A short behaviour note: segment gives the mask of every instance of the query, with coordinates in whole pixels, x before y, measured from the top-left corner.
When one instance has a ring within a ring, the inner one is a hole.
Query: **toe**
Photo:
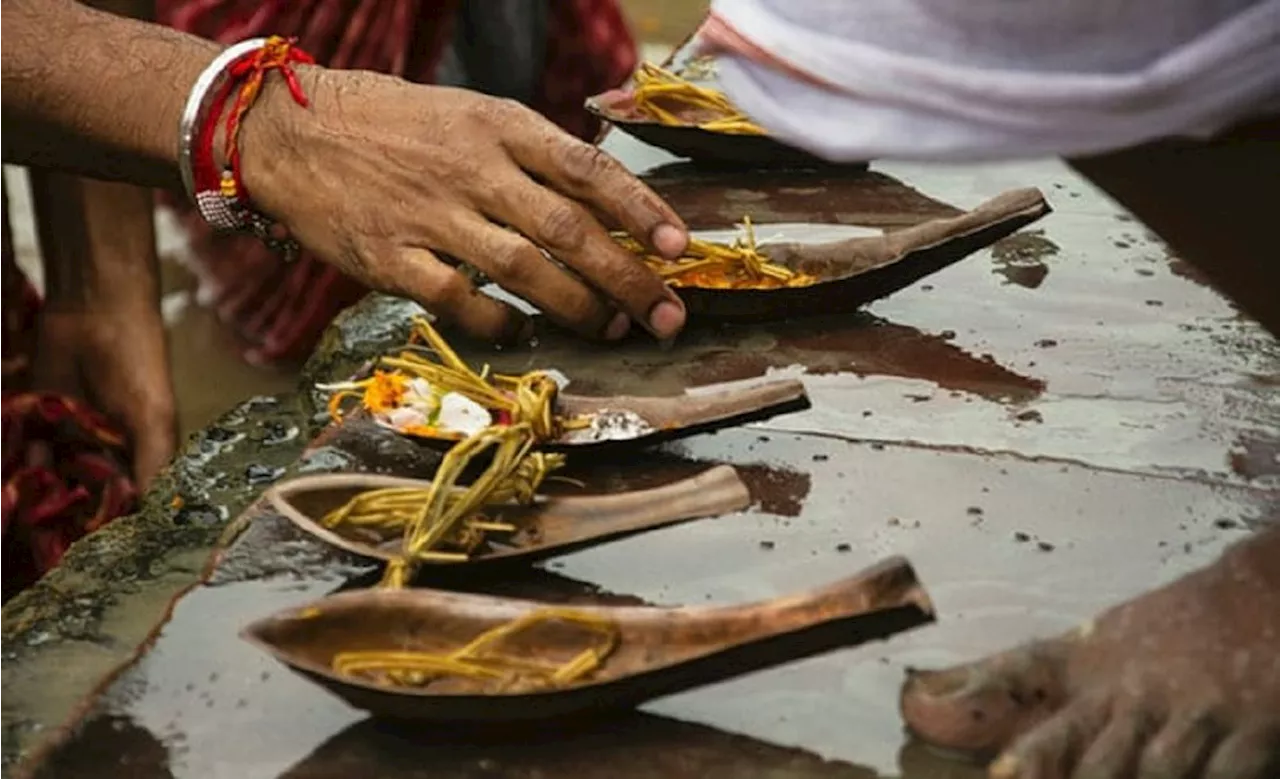
[[[908,729],[917,737],[934,746],[978,754],[992,754],[1002,749],[1016,737],[1057,710],[1065,699],[1064,670],[1070,639],[1057,639],[1027,646],[981,661],[940,671],[910,671],[901,693],[900,706]]]
[[[1138,779],[1187,779],[1200,775],[1211,750],[1218,742],[1222,732],[1218,718],[1209,712],[1192,715],[1175,716],[1154,736],[1144,749],[1139,762]]]
[[[1209,760],[1204,772],[1205,779],[1257,779],[1270,778],[1280,775],[1280,726],[1241,728],[1227,736],[1218,746]]]
[[[1106,725],[1107,707],[1104,698],[1086,697],[1074,701],[1020,737],[990,766],[989,773],[992,779],[1060,779],[1071,776],[1072,769],[1085,748]]]
[[[1085,748],[1073,773],[1069,774],[1074,779],[1127,779],[1135,774],[1139,761],[1142,747],[1149,739],[1156,728],[1152,724],[1155,716],[1147,708],[1127,707],[1113,712],[1107,724]]]

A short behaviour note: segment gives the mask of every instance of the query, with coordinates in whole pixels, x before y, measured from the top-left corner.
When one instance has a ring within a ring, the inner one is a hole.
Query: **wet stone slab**
[[[969,170],[875,165],[876,176],[835,179],[807,173],[728,174],[677,168],[656,151],[614,137],[610,148],[653,181],[699,229],[723,229],[747,212],[760,224],[820,222],[888,229],[974,205],[1006,188],[1042,187],[1057,211],[1035,227],[854,315],[748,326],[696,325],[665,351],[639,337],[622,345],[591,346],[544,328],[533,348],[501,351],[464,345],[464,357],[508,372],[553,366],[571,377],[574,393],[663,393],[778,374],[804,378],[813,408],[746,427],[677,441],[654,451],[570,464],[595,489],[613,491],[662,483],[714,462],[738,465],[754,499],[745,512],[660,530],[480,580],[452,574],[435,586],[571,602],[728,603],[770,597],[836,579],[892,553],[909,555],[939,608],[939,624],[881,643],[831,654],[666,699],[620,719],[503,734],[392,728],[371,721],[236,638],[240,627],[256,618],[346,587],[371,585],[377,572],[306,537],[260,506],[249,512],[203,584],[182,597],[137,658],[91,696],[63,734],[26,766],[40,777],[529,777],[569,772],[598,777],[800,777],[977,775],[905,743],[894,705],[903,667],[953,661],[1071,626],[1103,607],[1204,563],[1261,518],[1277,511],[1280,347],[1180,268],[1154,239],[1059,165],[1042,164]],[[5,617],[6,672],[6,728],[33,742],[23,724],[64,720],[67,711],[33,713],[42,683],[66,700],[54,669],[72,667],[91,647],[119,643],[100,617],[75,616],[76,580],[64,570]],[[370,427],[326,431],[286,473],[357,469],[427,477],[437,460],[430,451]],[[334,328],[307,374],[311,381],[344,376],[403,338],[410,305],[373,297]],[[148,498],[166,520],[145,525],[150,569],[173,558],[162,546],[179,533],[172,496],[213,508],[212,530],[261,492],[242,463],[234,492],[215,493],[197,462],[183,470],[188,485]],[[316,396],[305,391],[289,408],[299,443],[278,447],[283,463],[260,456],[275,431],[251,408],[241,446],[274,477],[318,428]],[[127,611],[131,600],[99,582],[96,592]],[[105,583],[86,551],[68,559]],[[159,617],[155,601],[135,606],[138,622]],[[97,676],[69,685],[87,695]],[[128,586],[153,579],[135,571]]]
[[[34,775],[42,777],[100,777],[103,766],[116,766],[136,777],[323,777],[346,765],[358,776],[535,776],[594,761],[611,776],[703,776],[709,764],[738,776],[847,776],[900,771],[930,777],[955,768],[903,746],[893,701],[904,665],[949,661],[1032,635],[1067,628],[1110,599],[1163,579],[1211,556],[1223,540],[1248,532],[1243,523],[1226,530],[1209,518],[1254,516],[1267,509],[1269,497],[1263,490],[1107,472],[1071,465],[738,429],[693,438],[618,464],[598,463],[569,472],[609,492],[680,477],[709,462],[741,464],[755,502],[748,511],[638,536],[554,560],[544,570],[513,569],[479,580],[458,572],[422,584],[567,602],[728,603],[771,597],[836,579],[895,551],[911,557],[943,616],[938,625],[879,644],[835,653],[656,702],[638,717],[515,734],[435,733],[379,726],[236,638],[240,625],[345,587],[371,585],[375,571],[302,535],[282,518],[260,509],[244,534],[223,554],[209,582],[184,597],[141,659],[113,682]],[[1148,517],[1165,517],[1169,527],[1153,535]],[[353,456],[346,465],[363,470],[374,464]],[[391,434],[365,427],[364,442]]]

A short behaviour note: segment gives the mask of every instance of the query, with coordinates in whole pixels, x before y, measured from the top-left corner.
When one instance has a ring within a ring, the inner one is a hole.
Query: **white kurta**
[[[719,54],[719,77],[727,96],[763,127],[786,142],[836,161],[894,158],[960,161],[1053,155],[1072,156],[1111,150],[1163,137],[1207,137],[1245,118],[1280,111],[1280,0],[715,0],[702,43]]]

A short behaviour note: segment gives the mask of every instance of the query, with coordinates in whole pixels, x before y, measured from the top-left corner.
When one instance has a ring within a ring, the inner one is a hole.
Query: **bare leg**
[[[912,672],[900,697],[905,722],[918,737],[936,745],[988,756],[1003,754],[991,767],[992,776],[1167,779],[1200,776],[1243,779],[1280,776],[1280,527],[1278,523],[1230,549],[1215,564],[1113,609],[1071,634],[1024,646],[975,663],[937,672]],[[1272,332],[1280,334],[1280,267],[1274,244],[1275,203],[1280,187],[1280,142],[1275,122],[1249,127],[1211,144],[1162,144],[1075,162],[1076,167],[1138,216],[1188,262]]]
[[[1276,249],[1277,198],[1280,194],[1280,117],[1242,126],[1210,143],[1163,143],[1072,162],[1076,168],[1138,217],[1172,247],[1179,257],[1202,272],[1217,288],[1270,331],[1280,337],[1280,264]]]

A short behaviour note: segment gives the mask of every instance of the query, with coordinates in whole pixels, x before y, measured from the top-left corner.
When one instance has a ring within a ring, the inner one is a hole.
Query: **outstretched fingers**
[[[567,266],[616,305],[618,310],[639,323],[659,338],[669,338],[677,334],[684,321],[684,307],[666,284],[632,253],[619,246],[584,206],[521,175],[521,181],[496,193],[484,210],[493,219],[509,224]],[[592,335],[600,335],[600,322],[581,319],[570,324]],[[546,291],[543,296],[559,302]],[[569,274],[559,272],[568,280]],[[545,310],[554,311],[559,305]]]
[[[557,190],[610,216],[635,238],[668,258],[677,258],[687,245],[687,229],[683,221],[668,204],[613,157],[598,147],[570,136],[544,120],[519,133],[510,133],[503,137],[504,146],[521,167]]]
[[[660,338],[674,337],[684,325],[686,314],[679,297],[629,253],[616,246],[593,213],[599,213],[605,221],[621,225],[630,235],[668,259],[678,257],[688,245],[688,234],[683,222],[661,198],[606,152],[563,133],[547,122],[531,122],[529,127],[504,135],[504,145],[517,165],[541,182],[499,193],[492,216],[517,226],[619,304],[620,309]]]

